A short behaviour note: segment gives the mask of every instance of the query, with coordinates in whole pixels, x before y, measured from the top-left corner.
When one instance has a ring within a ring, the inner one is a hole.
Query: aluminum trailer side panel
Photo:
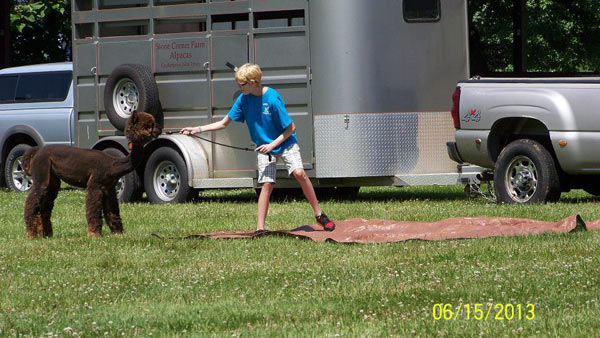
[[[468,38],[465,0],[441,1],[441,16],[438,22],[407,23],[403,18],[403,1],[315,0],[310,2],[310,28],[312,83],[312,105],[314,117],[316,172],[317,178],[336,177],[392,176],[400,174],[423,174],[456,172],[456,166],[445,153],[445,142],[453,140],[454,130],[449,112],[451,103],[449,99],[457,81],[468,77]]]

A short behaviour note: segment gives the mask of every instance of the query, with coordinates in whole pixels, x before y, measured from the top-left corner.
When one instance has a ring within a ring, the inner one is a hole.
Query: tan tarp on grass
[[[218,232],[187,235],[181,238],[202,238],[227,239],[256,238],[275,235],[302,238],[308,238],[318,242],[329,241],[344,243],[369,243],[394,242],[418,239],[423,240],[433,240],[479,238],[499,236],[511,236],[546,233],[562,233],[600,229],[600,219],[586,224],[579,215],[572,215],[556,223],[528,219],[512,218],[471,217],[446,219],[435,222],[410,222],[386,220],[367,220],[355,218],[336,222],[336,230],[332,232],[324,232],[320,226],[314,225],[308,225],[285,231],[268,231],[258,232],[252,231]]]

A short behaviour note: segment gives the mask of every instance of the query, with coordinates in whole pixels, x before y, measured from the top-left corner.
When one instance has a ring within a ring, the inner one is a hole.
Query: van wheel
[[[9,189],[16,192],[25,192],[31,189],[33,182],[31,176],[26,174],[22,164],[22,157],[25,151],[31,147],[26,144],[19,144],[10,151],[6,160],[4,176],[6,182]]]
[[[174,149],[167,147],[162,147],[153,152],[149,158],[144,171],[144,184],[148,198],[150,202],[159,204],[172,203],[180,203],[190,201],[194,194],[195,190],[187,184],[188,178],[187,168],[185,162],[180,154]]]
[[[560,198],[561,190],[558,173],[553,157],[543,145],[530,139],[521,139],[512,142],[502,150],[496,163],[494,175],[494,185],[499,203],[531,203],[556,201]]]
[[[133,171],[119,179],[115,187],[119,201],[124,203],[137,201],[141,199],[143,193],[143,189],[141,185],[141,181],[139,176],[136,170]],[[111,156],[117,158],[123,158],[127,156],[119,150],[114,148],[107,148],[102,151]]]
[[[104,94],[104,103],[107,117],[116,129],[123,131],[128,118],[134,110],[146,112],[154,116],[157,123],[163,126],[163,115],[159,100],[158,88],[150,68],[146,66],[137,64],[124,64],[115,68],[108,77],[105,87]]]

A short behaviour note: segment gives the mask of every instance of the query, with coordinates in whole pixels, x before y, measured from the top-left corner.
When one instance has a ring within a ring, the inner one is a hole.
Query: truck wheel
[[[106,114],[113,126],[119,130],[123,131],[126,125],[126,121],[134,110],[146,112],[154,116],[157,123],[163,126],[163,119],[162,108],[159,101],[158,89],[151,70],[149,67],[137,64],[124,64],[115,68],[108,77],[105,87],[104,94],[104,101]]]
[[[553,157],[544,146],[537,142],[529,139],[521,139],[512,142],[502,150],[496,163],[494,175],[494,185],[499,203],[532,203],[557,201],[560,197],[561,189],[557,171]]]
[[[5,165],[4,177],[9,189],[16,192],[25,192],[31,189],[33,181],[31,177],[25,173],[21,160],[24,153],[30,146],[26,144],[19,144],[10,151],[7,157]]]
[[[180,203],[190,201],[194,194],[195,190],[187,184],[188,174],[185,162],[179,153],[174,149],[167,147],[162,147],[153,152],[149,158],[144,171],[144,184],[148,198],[150,202],[159,204],[172,203]]]
[[[124,203],[136,201],[141,199],[143,191],[140,178],[136,170],[134,170],[126,175],[120,178],[117,183],[115,188],[119,201]],[[111,156],[117,158],[124,158],[126,155],[119,150],[114,148],[107,148],[102,151]]]

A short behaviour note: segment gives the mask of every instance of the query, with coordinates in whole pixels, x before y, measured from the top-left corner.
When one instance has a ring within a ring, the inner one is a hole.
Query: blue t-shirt
[[[285,108],[285,104],[278,92],[271,88],[267,88],[266,92],[261,96],[255,96],[251,94],[243,94],[239,96],[229,112],[227,116],[237,122],[246,122],[252,141],[258,146],[271,143],[284,132],[283,131],[293,122]],[[288,138],[271,152],[275,155],[280,154],[285,149],[298,142],[295,132]]]

